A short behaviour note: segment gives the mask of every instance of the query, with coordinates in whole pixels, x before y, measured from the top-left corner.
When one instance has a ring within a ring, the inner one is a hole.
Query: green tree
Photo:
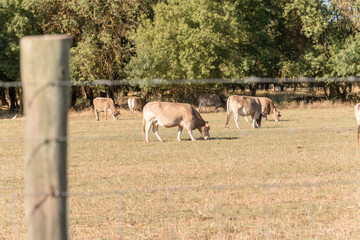
[[[39,29],[36,27],[38,22],[32,13],[24,4],[24,0],[1,0],[0,4],[0,75],[3,81],[20,81],[20,48],[19,43],[21,37],[39,33]],[[12,87],[8,89],[10,100],[10,110],[14,111],[17,106],[16,88]]]

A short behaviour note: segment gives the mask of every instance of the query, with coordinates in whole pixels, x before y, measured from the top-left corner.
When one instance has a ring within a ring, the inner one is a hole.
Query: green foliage
[[[72,60],[71,65],[72,77],[74,81],[84,81],[98,79],[120,79],[125,78],[124,68],[134,51],[132,41],[129,36],[131,31],[137,27],[137,16],[139,12],[139,6],[136,2],[119,0],[115,1],[89,0],[70,1],[52,0],[45,0],[41,1],[33,0],[28,0],[28,3],[36,14],[42,21],[41,27],[45,33],[63,33],[72,34],[74,41],[74,45],[71,51]]]
[[[190,85],[178,86],[164,84],[159,89],[149,86],[147,79],[168,79],[167,83],[175,79],[189,79],[189,83],[193,83],[194,79],[217,78],[233,79],[251,76],[266,77],[296,77],[301,76],[327,78],[334,77],[359,76],[359,30],[358,11],[359,1],[341,0],[336,1],[320,0],[222,0],[218,1],[204,0],[115,0],[111,1],[95,0],[0,0],[0,75],[9,80],[19,79],[19,39],[25,35],[66,33],[73,36],[73,47],[71,51],[71,72],[73,81],[86,81],[100,79],[133,79],[142,85],[142,90],[148,94],[155,94],[156,91],[165,92],[170,89],[180,97],[182,91],[187,96],[194,97],[194,92],[202,89],[191,90]]]
[[[20,77],[20,45],[19,47],[20,38],[24,36],[38,33],[39,31],[36,26],[37,22],[32,13],[27,9],[22,0],[0,0],[0,68],[0,72],[8,78],[0,80],[18,80]]]
[[[340,77],[355,76],[360,77],[360,36],[358,33],[355,37],[351,36],[347,38],[345,42],[340,49],[333,50],[333,57],[331,58],[333,66],[333,75]]]
[[[192,79],[215,78],[239,78],[250,75],[265,76],[270,76],[274,74],[274,70],[279,60],[277,53],[274,34],[272,33],[274,21],[271,12],[271,6],[270,1],[221,1],[217,2],[204,0],[198,1],[172,0],[165,3],[159,3],[154,8],[154,20],[144,18],[134,36],[137,49],[137,56],[133,58],[127,68],[130,78],[141,79],[155,78],[166,79]]]

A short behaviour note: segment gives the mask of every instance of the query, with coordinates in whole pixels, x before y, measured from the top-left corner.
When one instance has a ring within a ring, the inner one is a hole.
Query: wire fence
[[[200,185],[188,179],[178,185],[169,186],[164,179],[159,178],[160,187],[137,185],[136,172],[129,187],[109,183],[111,190],[93,190],[97,187],[84,191],[26,193],[22,189],[22,179],[16,175],[7,174],[1,185],[5,186],[0,194],[0,239],[23,239],[26,231],[23,206],[25,197],[62,198],[68,201],[68,217],[71,239],[78,239],[330,239],[358,239],[360,235],[360,187],[357,170],[351,179],[338,178],[329,180],[325,178],[297,179],[294,175],[294,181],[274,182],[261,175],[250,182],[221,184],[207,183],[205,178]],[[72,146],[79,142],[84,144],[91,157],[97,158],[96,148],[91,148],[93,142],[105,144],[115,139],[118,144],[132,138],[127,135],[133,128],[132,124],[129,128],[122,124],[121,133],[106,134],[94,133],[78,136],[26,138],[10,137],[0,138],[0,142],[6,149],[0,156],[1,172],[19,170],[12,168],[10,160],[24,161],[20,158],[12,159],[6,154],[13,153],[11,149],[14,144],[21,149],[25,142],[37,142],[41,145],[53,142],[65,142]],[[267,135],[299,134],[309,130],[314,135],[325,135],[331,133],[349,134],[352,128],[345,126],[329,129],[306,126],[302,127],[291,126],[286,128],[265,129]],[[40,89],[45,92],[48,87],[55,87],[83,85],[127,85],[132,83],[128,81],[117,81],[102,80],[86,83],[73,83],[49,84]],[[89,169],[82,165],[85,170],[81,174],[87,175],[78,183],[71,182],[72,187],[77,186],[87,181],[97,181],[98,179],[87,178]],[[19,82],[0,82],[0,87],[23,87]],[[284,82],[315,82],[317,79],[289,79]],[[358,149],[348,152],[353,161],[358,161]],[[138,123],[141,121],[139,117],[130,117],[122,120]],[[253,138],[261,137],[261,133],[244,130]],[[157,151],[158,147],[167,148],[157,145],[146,146],[147,151]],[[135,152],[129,151],[121,157],[134,158]],[[219,79],[198,81],[202,83],[219,83]],[[175,84],[188,84],[189,81],[178,80]],[[153,80],[151,84],[165,84],[160,80]],[[71,151],[70,160],[75,159],[76,152]],[[357,78],[349,78],[345,81],[358,82]],[[267,79],[259,79],[259,82],[271,82]],[[286,147],[280,153],[287,156]],[[240,82],[258,82],[247,79]],[[204,150],[215,155],[220,153]],[[92,169],[100,173],[102,169]],[[82,150],[77,145],[75,150]],[[4,136],[7,131],[1,130]],[[220,83],[228,83],[226,79]],[[330,158],[332,153],[326,153]],[[10,122],[3,122],[3,126]],[[16,155],[24,157],[22,153]],[[342,169],[333,169],[334,172]],[[89,127],[83,131],[89,131]],[[161,171],[155,173],[161,175]],[[214,174],[208,171],[208,175]],[[177,149],[171,150],[182,152]]]

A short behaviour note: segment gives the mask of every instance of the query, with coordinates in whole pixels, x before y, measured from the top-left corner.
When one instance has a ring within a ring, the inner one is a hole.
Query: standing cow
[[[142,110],[142,102],[140,98],[138,97],[130,97],[128,100],[128,105],[131,113],[135,113],[133,112],[137,111],[141,112]]]
[[[205,110],[205,114],[207,112],[206,109],[207,106],[215,106],[215,111],[214,109],[215,113],[219,107],[226,109],[226,103],[222,97],[220,96],[222,95],[215,95],[203,94],[205,95],[200,95],[198,98],[198,104],[199,102],[198,109],[199,113],[201,109],[201,106],[203,106]]]
[[[98,120],[99,122],[99,112],[104,112],[106,121],[107,119],[107,113],[111,114],[113,115],[113,119],[116,120],[118,115],[121,113],[117,111],[115,107],[114,101],[110,98],[106,98],[98,97],[93,100],[94,109],[97,122]]]
[[[151,127],[159,141],[163,141],[162,140],[158,132],[158,126],[162,126],[167,128],[172,127],[178,126],[178,135],[177,140],[181,142],[181,134],[184,127],[192,139],[190,140],[195,140],[192,134],[192,130],[198,129],[202,135],[204,139],[208,139],[210,137],[209,134],[210,126],[208,122],[204,121],[199,113],[192,105],[184,103],[158,102],[149,102],[144,106],[143,111],[143,132],[145,137],[145,141],[149,143],[149,132]]]
[[[243,116],[243,117],[247,116],[251,116],[253,121],[252,125],[254,129],[255,128],[262,126],[261,125],[262,114],[261,103],[259,99],[255,97],[244,96],[232,95],[227,100],[227,112],[225,128],[229,128],[229,122],[231,114],[232,113],[234,113],[234,120],[237,128],[239,129],[238,120],[239,115]]]
[[[264,97],[256,97],[260,100],[261,106],[261,111],[263,118],[265,118],[267,121],[267,115],[271,114],[273,117],[275,121],[279,121],[281,116],[280,112],[277,109],[274,105],[272,100],[270,98]],[[249,122],[246,116],[245,115],[245,119],[248,123]]]

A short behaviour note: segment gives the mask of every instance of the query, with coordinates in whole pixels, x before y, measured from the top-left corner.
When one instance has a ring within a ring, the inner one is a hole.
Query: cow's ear
[[[208,122],[206,122],[205,125],[206,127],[210,127],[210,123]]]

